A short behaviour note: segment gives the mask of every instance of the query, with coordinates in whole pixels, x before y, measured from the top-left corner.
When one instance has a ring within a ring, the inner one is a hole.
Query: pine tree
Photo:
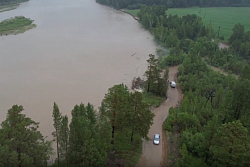
[[[138,148],[141,146],[142,138],[148,139],[147,135],[149,129],[152,124],[152,122],[154,115],[148,108],[148,106],[143,100],[142,94],[138,92],[130,93],[125,85],[121,84],[120,85],[116,85],[110,88],[108,94],[106,94],[101,106],[99,109],[100,115],[106,121],[108,121],[112,129],[112,131],[110,135],[112,139],[112,148],[111,149],[115,151],[116,156],[123,160],[128,165],[134,165],[133,159],[133,155],[137,152]]]
[[[147,135],[151,125],[153,124],[153,120],[154,114],[148,109],[149,107],[143,100],[142,94],[138,92],[134,92],[136,93],[131,93],[131,98],[130,96],[131,101],[130,103],[133,109],[131,115],[130,114],[131,118],[130,117],[132,129],[131,136],[131,143],[133,143],[133,138],[134,134],[138,134],[141,138],[149,139]]]
[[[59,151],[61,160],[64,160],[65,161],[67,166],[69,166],[68,156],[69,142],[69,134],[68,119],[67,115],[63,116],[62,116],[60,129],[59,132],[59,139],[60,137],[59,144]]]
[[[20,112],[24,111],[23,106],[14,105],[8,112],[6,120],[2,122],[0,132],[0,166],[4,166],[31,167],[35,166],[40,167],[47,166],[47,161],[52,153],[51,142],[45,141],[45,139],[39,131],[38,132],[39,123],[36,122],[29,118],[25,115]]]
[[[54,102],[53,111],[53,115],[52,113],[54,123],[53,125],[55,129],[55,130],[52,134],[56,143],[57,158],[58,166],[60,162],[59,147],[59,134],[61,121],[61,117],[62,117],[60,112],[59,109],[58,105]]]
[[[111,146],[111,142],[110,144],[111,139],[112,127],[111,129],[110,123],[108,117],[104,116],[105,115],[98,114],[98,119],[97,128],[98,140],[96,142],[98,146],[99,154],[100,152],[101,157],[100,161],[103,162],[107,162],[108,156],[109,152],[110,154]]]
[[[106,156],[104,155],[103,154],[103,150],[100,151],[99,144],[98,142],[100,138],[99,137],[97,125],[97,121],[93,106],[89,104],[85,107],[81,102],[80,106],[76,105],[72,111],[72,119],[70,125],[69,148],[69,160],[70,166],[74,167],[75,166],[85,167],[94,166],[104,166],[107,161],[106,160],[108,159],[102,158]]]
[[[155,58],[155,55],[151,54],[150,53],[149,58],[147,61],[149,63],[148,68],[148,69],[145,73],[146,78],[147,76],[146,85],[147,93],[151,92],[153,88],[153,86],[157,80],[159,77],[160,79],[160,71],[158,69],[158,59]]]
[[[129,94],[127,86],[120,84],[121,85],[116,85],[109,89],[108,94],[106,94],[102,102],[102,110],[99,111],[103,113],[102,114],[108,117],[110,121],[112,128],[112,142],[114,145],[115,139],[115,134],[117,129],[118,131],[125,126],[121,123],[125,122],[123,118],[124,114],[126,114],[129,109]]]

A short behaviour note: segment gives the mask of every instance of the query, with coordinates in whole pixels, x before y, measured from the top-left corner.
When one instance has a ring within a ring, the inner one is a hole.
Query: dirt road
[[[162,138],[162,125],[164,121],[167,117],[169,112],[169,108],[176,105],[177,103],[182,97],[181,91],[176,88],[173,88],[169,87],[168,92],[168,99],[161,105],[157,108],[152,111],[155,115],[153,122],[153,124],[150,129],[148,135],[151,140],[147,142],[148,141],[143,141],[143,146],[142,155],[137,167],[159,167],[162,159],[163,152],[162,139],[159,145],[154,145],[152,140],[154,135],[154,134],[158,133]],[[176,81],[176,76],[178,69],[177,65],[169,68],[169,81],[174,80]]]

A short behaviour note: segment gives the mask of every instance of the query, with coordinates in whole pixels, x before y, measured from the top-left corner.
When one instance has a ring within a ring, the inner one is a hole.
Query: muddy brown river
[[[40,131],[51,140],[51,133],[54,129],[52,119],[53,101],[58,104],[61,112],[69,116],[75,104],[91,102],[97,108],[100,104],[105,94],[109,88],[116,84],[124,83],[129,85],[133,77],[138,76],[142,76],[145,71],[147,66],[146,61],[150,53],[155,53],[156,46],[150,33],[142,28],[138,22],[134,20],[131,16],[98,4],[93,0],[30,0],[14,10],[0,13],[0,21],[12,17],[21,15],[33,19],[37,27],[22,34],[3,36],[0,37],[0,122],[5,121],[7,110],[15,104],[23,105],[25,109],[24,113],[29,117],[40,123]]]

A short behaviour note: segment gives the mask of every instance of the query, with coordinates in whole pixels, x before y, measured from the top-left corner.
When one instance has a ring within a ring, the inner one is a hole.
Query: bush
[[[180,55],[171,55],[167,56],[163,59],[162,64],[164,66],[169,66],[178,65],[182,63],[184,59],[184,57],[181,53]]]
[[[169,112],[169,115],[167,119],[165,120],[164,125],[164,129],[168,131],[171,131],[173,126],[175,122],[175,115],[174,114],[170,114]]]
[[[142,93],[144,101],[149,105],[152,106],[156,107],[160,106],[161,103],[165,100],[167,99],[165,97],[157,96],[152,93],[146,93],[144,92]]]
[[[220,40],[224,40],[224,36],[220,36],[219,38]]]

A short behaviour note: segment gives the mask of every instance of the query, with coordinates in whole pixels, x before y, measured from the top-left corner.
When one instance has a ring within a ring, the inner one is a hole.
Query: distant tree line
[[[149,6],[156,5],[163,5],[169,8],[184,8],[196,6],[203,7],[233,7],[250,6],[250,0],[163,0],[165,1],[159,0],[96,0],[98,3],[114,7],[114,8],[119,9],[125,8],[130,9],[139,9],[142,4]]]

